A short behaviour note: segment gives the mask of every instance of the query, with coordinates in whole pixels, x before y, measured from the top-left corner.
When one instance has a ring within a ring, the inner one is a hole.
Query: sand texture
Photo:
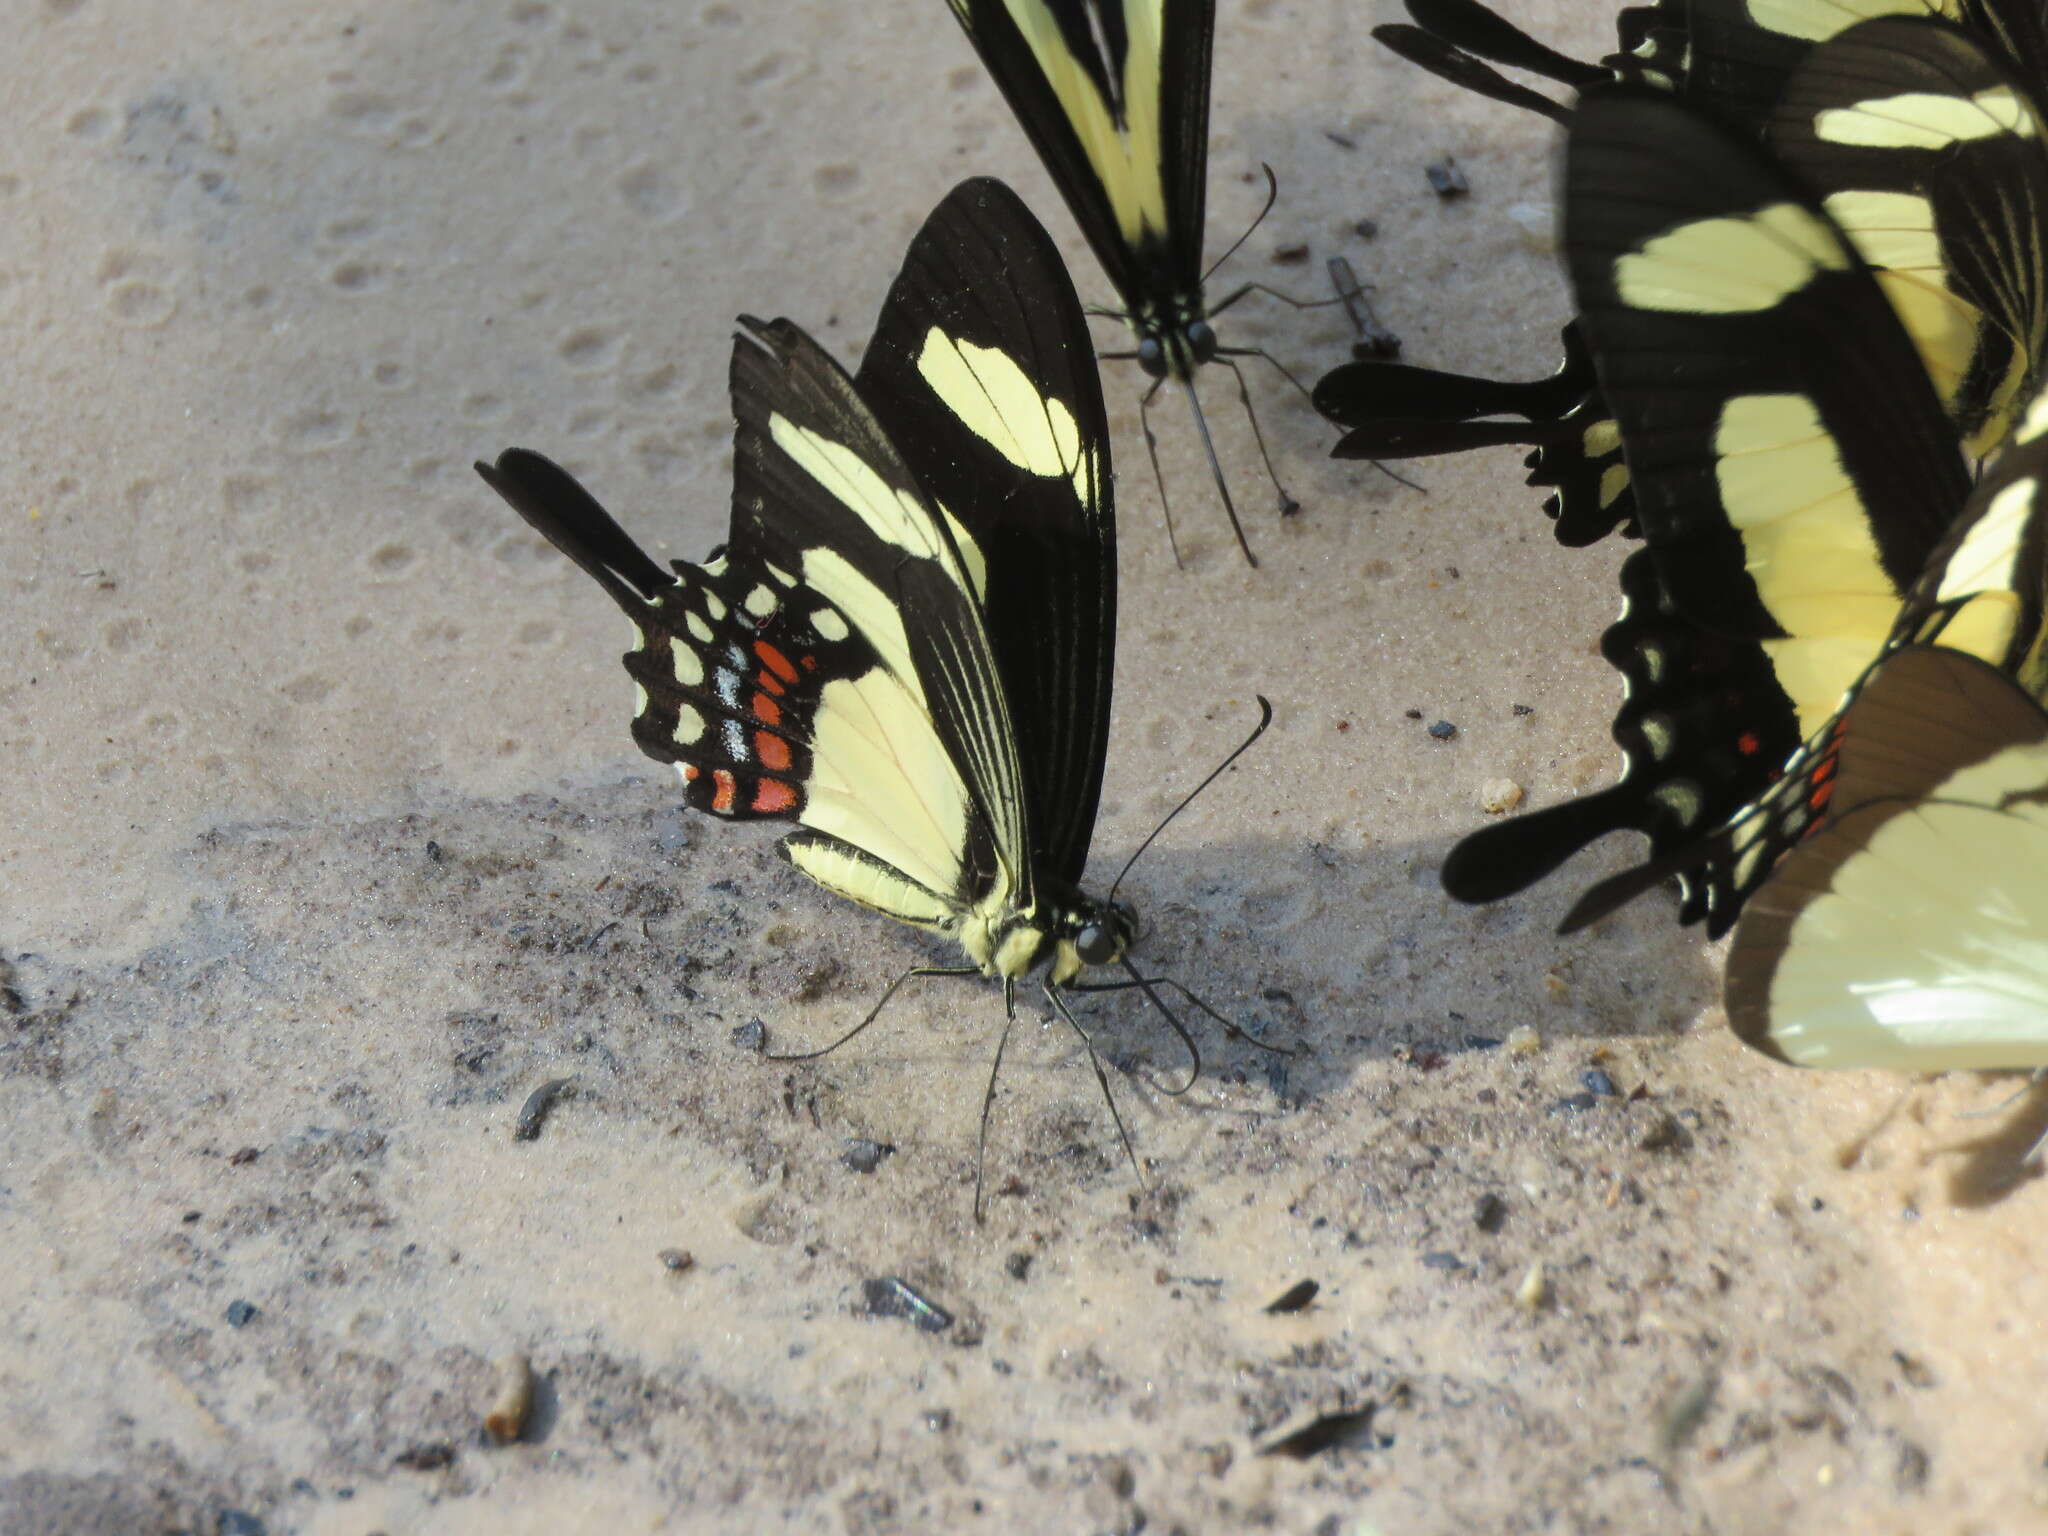
[[[1123,538],[1119,694],[1093,873],[1101,882],[1272,698],[1275,727],[1132,874],[1147,962],[1299,1055],[1283,1061],[1201,1030],[1206,1073],[1183,1097],[1178,1042],[1125,998],[1087,1004],[1146,1176],[1133,1178],[1075,1037],[1029,1010],[1014,1032],[989,1135],[989,1219],[972,1221],[977,1116],[1002,1004],[985,983],[928,982],[853,1046],[802,1067],[751,1052],[827,1042],[932,945],[820,893],[773,855],[773,833],[685,814],[669,774],[634,750],[616,610],[479,483],[468,464],[515,442],[559,457],[660,557],[699,557],[724,534],[731,474],[725,370],[735,314],[790,315],[850,361],[923,214],[965,174],[1009,178],[1062,241],[1085,297],[1111,298],[1024,139],[939,4],[22,0],[13,8],[0,176],[0,715],[10,810],[0,896],[0,1532],[357,1536],[419,1532],[1957,1532],[2048,1530],[2043,1188],[2018,1172],[2048,1104],[2009,1080],[1800,1075],[1740,1049],[1718,1010],[1718,960],[1661,894],[1567,941],[1551,935],[1574,890],[1634,856],[1620,837],[1519,901],[1467,911],[1441,897],[1435,869],[1498,778],[1542,804],[1611,781],[1617,678],[1597,655],[1621,550],[1559,550],[1510,449],[1416,468],[1425,493],[1325,457],[1335,434],[1257,364],[1252,389],[1300,517],[1280,522],[1226,377],[1206,385],[1263,570],[1238,560],[1181,411],[1156,418],[1188,568],[1173,568],[1138,428],[1139,374],[1107,364]],[[1257,212],[1270,162],[1282,200],[1224,275],[1324,292],[1323,260],[1347,255],[1415,361],[1529,377],[1548,371],[1566,302],[1548,244],[1550,125],[1436,84],[1371,43],[1393,0],[1226,0],[1218,27],[1210,249]],[[1344,315],[1247,299],[1218,328],[1312,378],[1347,355]],[[518,1351],[537,1375],[534,1411],[514,1444],[484,1437],[498,1362]],[[1612,44],[1607,11],[1549,0],[1516,13],[1584,57]],[[1329,1414],[1333,1444],[1301,1459],[1259,1453]],[[1472,195],[1440,201],[1422,168],[1453,153]],[[566,1078],[534,1140],[513,1136],[529,1094]],[[948,1316],[890,1316],[893,1276]],[[1299,1313],[1262,1310],[1303,1278],[1322,1288]]]

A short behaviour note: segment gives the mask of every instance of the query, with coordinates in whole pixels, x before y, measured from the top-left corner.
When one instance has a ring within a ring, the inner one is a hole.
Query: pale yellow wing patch
[[[1692,221],[1661,233],[1615,261],[1613,276],[1618,296],[1629,306],[1645,310],[1691,314],[1757,313],[1774,307],[1808,283],[1818,270],[1845,270],[1850,263],[1832,229],[1809,210],[1793,203],[1778,203],[1741,217],[1717,217]]]

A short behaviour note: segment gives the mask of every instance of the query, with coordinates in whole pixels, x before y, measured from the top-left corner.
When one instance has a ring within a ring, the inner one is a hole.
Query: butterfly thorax
[[[1018,979],[1046,966],[1050,983],[1066,984],[1088,967],[1114,963],[1124,955],[1136,937],[1137,919],[1132,907],[1115,900],[1103,901],[1074,890],[1025,910],[987,902],[963,915],[954,934],[970,958],[991,978]]]
[[[1190,379],[1199,367],[1218,356],[1219,342],[1197,301],[1182,301],[1166,306],[1147,306],[1132,313],[1129,320],[1138,342],[1136,355],[1142,369],[1154,379],[1172,378],[1180,382]]]

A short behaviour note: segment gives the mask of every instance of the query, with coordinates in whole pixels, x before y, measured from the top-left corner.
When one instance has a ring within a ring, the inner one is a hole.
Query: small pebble
[[[1537,1261],[1532,1263],[1514,1293],[1515,1304],[1524,1311],[1535,1312],[1543,1309],[1550,1303],[1551,1290],[1543,1262]]]
[[[255,1516],[243,1511],[234,1509],[223,1509],[217,1512],[215,1519],[215,1536],[268,1536],[263,1522]]]
[[[1505,211],[1507,220],[1515,226],[1520,242],[1525,248],[1540,254],[1553,253],[1558,247],[1558,222],[1555,208],[1548,203],[1520,202],[1509,206]]]
[[[951,1428],[953,1421],[953,1414],[951,1410],[943,1407],[927,1410],[923,1417],[924,1427],[931,1432],[943,1432]]]
[[[229,1325],[238,1329],[244,1327],[259,1315],[259,1309],[245,1300],[237,1300],[230,1303],[224,1312],[224,1316]]]
[[[941,1333],[953,1324],[953,1315],[921,1294],[898,1276],[885,1276],[862,1281],[863,1314],[870,1317],[908,1318],[921,1332]]]
[[[1468,194],[1470,190],[1469,181],[1452,157],[1446,156],[1443,161],[1425,168],[1425,176],[1433,192],[1441,199],[1450,199]]]
[[[1005,1261],[1005,1268],[1010,1277],[1020,1281],[1027,1278],[1033,1262],[1033,1255],[1022,1250],[1009,1254]]]
[[[664,1267],[672,1273],[684,1273],[694,1266],[694,1256],[687,1250],[676,1248],[667,1248],[660,1251],[657,1257]]]
[[[1375,221],[1370,219],[1359,219],[1353,226],[1353,232],[1362,239],[1369,240],[1376,238],[1379,232],[1379,227]]]
[[[1619,1091],[1610,1076],[1603,1070],[1595,1068],[1581,1074],[1581,1081],[1585,1089],[1598,1096],[1609,1097],[1619,1096]]]
[[[1517,1057],[1528,1057],[1539,1053],[1543,1047],[1542,1037],[1532,1026],[1522,1025],[1513,1028],[1506,1037],[1505,1046],[1509,1055]]]
[[[1685,1140],[1685,1132],[1676,1117],[1665,1112],[1639,1136],[1636,1145],[1639,1150],[1652,1151],[1675,1149],[1682,1147]]]
[[[1474,1212],[1474,1224],[1481,1231],[1490,1234],[1497,1234],[1504,1226],[1507,1214],[1507,1204],[1498,1194],[1488,1193],[1481,1196],[1476,1204]]]
[[[758,1054],[765,1049],[765,1024],[758,1018],[731,1029],[729,1037],[732,1044],[742,1051]]]
[[[1463,1262],[1456,1254],[1446,1251],[1433,1251],[1422,1255],[1420,1261],[1424,1267],[1438,1270],[1455,1271],[1466,1267]]]
[[[407,1470],[420,1471],[438,1470],[449,1466],[455,1459],[454,1447],[446,1442],[431,1442],[413,1446],[402,1452],[394,1458],[394,1464]]]
[[[1309,247],[1305,244],[1293,243],[1276,248],[1272,253],[1271,259],[1275,265],[1300,265],[1308,260],[1310,253]]]
[[[1298,1312],[1309,1306],[1320,1290],[1319,1283],[1312,1279],[1304,1279],[1289,1288],[1262,1310],[1270,1314],[1286,1314]]]
[[[1581,1092],[1558,1099],[1552,1106],[1552,1112],[1580,1113],[1594,1109],[1598,1102],[1597,1096],[1590,1092]]]
[[[862,1174],[872,1174],[884,1159],[895,1152],[896,1148],[891,1144],[864,1138],[847,1138],[839,1160],[850,1170]]]
[[[1498,1037],[1469,1033],[1464,1036],[1463,1044],[1466,1049],[1478,1051],[1497,1049],[1502,1045],[1502,1040]]]
[[[429,839],[425,846],[425,854],[430,861],[437,863],[442,862],[445,856],[442,848],[437,841]]]
[[[1517,703],[1512,705],[1511,712],[1515,717],[1527,717],[1533,715],[1534,711],[1533,707],[1525,704]]]
[[[1482,784],[1479,796],[1479,803],[1482,810],[1488,814],[1499,815],[1511,810],[1520,804],[1524,797],[1524,788],[1509,778],[1494,778]]]
[[[1438,720],[1427,727],[1427,733],[1436,740],[1447,741],[1455,738],[1457,734],[1457,727],[1452,723],[1446,720]]]
[[[532,1091],[523,1104],[513,1128],[513,1139],[520,1141],[533,1141],[539,1137],[554,1104],[573,1084],[573,1078],[560,1078],[543,1083]]]
[[[532,1407],[534,1379],[529,1359],[522,1353],[515,1352],[505,1356],[496,1364],[494,1398],[484,1417],[484,1426],[491,1439],[499,1445],[509,1444],[519,1439],[523,1433]]]

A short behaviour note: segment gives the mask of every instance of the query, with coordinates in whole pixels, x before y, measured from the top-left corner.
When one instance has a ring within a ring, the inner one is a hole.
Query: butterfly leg
[[[1089,1035],[1076,1018],[1057,989],[1048,982],[1042,985],[1043,993],[1062,1019],[1082,1041],[1116,1129],[1121,1144],[1141,1190],[1149,1187],[1137,1158],[1123,1119],[1116,1103],[1099,1055]]]
[[[1016,1018],[1014,1004],[1014,978],[1005,977],[1004,982],[1005,1020],[986,1085],[979,1120],[975,1182],[974,1215],[977,1225],[982,1222],[984,1215],[984,1181],[985,1159],[988,1131],[1001,1063]]]
[[[1164,379],[1155,379],[1140,400],[1141,426],[1155,480],[1161,499],[1163,515],[1171,549],[1177,569],[1184,569],[1184,563],[1179,550],[1172,520],[1171,510],[1157,453],[1157,440],[1149,422],[1149,410],[1163,383]]]
[[[1257,357],[1267,362],[1314,407],[1314,396],[1308,388],[1276,359],[1262,349],[1220,348],[1214,360],[1230,368],[1237,377],[1241,400],[1250,419],[1263,458],[1266,450],[1242,375],[1232,359],[1239,357]],[[1427,489],[1408,479],[1378,460],[1370,460],[1374,467],[1395,481],[1419,493]],[[1270,458],[1266,458],[1267,470],[1281,496],[1283,513],[1298,510],[1298,505],[1287,494],[1273,475]]]
[[[858,1023],[830,1044],[820,1049],[797,1053],[764,1053],[764,1059],[785,1062],[797,1062],[813,1060],[826,1056],[849,1042],[873,1023],[903,984],[913,978],[978,976],[982,973],[978,967],[914,967],[898,975],[867,1015]]]
[[[1213,360],[1230,371],[1236,381],[1241,404],[1250,423],[1261,459],[1278,498],[1279,512],[1284,517],[1299,512],[1300,504],[1282,485],[1277,476],[1241,370],[1228,352],[1221,349]],[[1262,351],[1251,351],[1234,354],[1263,356],[1308,398],[1308,393],[1283,366]]]

